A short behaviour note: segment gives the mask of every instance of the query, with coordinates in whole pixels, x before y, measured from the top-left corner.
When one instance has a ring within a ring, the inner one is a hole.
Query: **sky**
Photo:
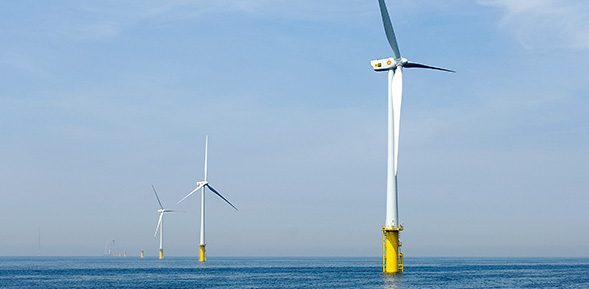
[[[166,256],[197,256],[201,199],[197,194],[179,204],[175,204],[203,179],[205,136],[209,135],[208,182],[240,210],[236,211],[212,194],[207,195],[207,250],[209,256],[381,256],[385,213],[386,165],[387,75],[372,71],[370,60],[392,56],[381,22],[377,1],[342,0],[308,1],[259,0],[179,1],[2,1],[0,11],[0,256],[42,256],[101,256],[108,241],[116,239],[117,249],[131,256],[157,256],[160,241],[154,235],[159,208],[150,185],[155,187],[165,208],[182,211],[164,217],[164,250]],[[455,70],[455,74],[431,70],[405,69],[398,176],[399,218],[405,228],[401,235],[404,256],[506,256],[589,257],[589,192],[586,175],[589,170],[589,86],[586,69],[589,63],[589,2],[560,0],[387,1],[402,56],[412,61]]]

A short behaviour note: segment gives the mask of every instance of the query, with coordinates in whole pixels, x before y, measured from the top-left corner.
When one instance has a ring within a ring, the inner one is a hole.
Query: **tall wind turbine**
[[[206,136],[205,143],[205,151],[204,174],[204,181],[197,182],[197,187],[191,192],[178,202],[178,204],[200,189],[202,189],[201,196],[201,220],[200,241],[199,245],[200,249],[200,254],[199,261],[202,262],[206,261],[206,257],[205,246],[206,246],[205,239],[205,196],[206,188],[210,189],[212,192],[222,199],[232,207],[236,210],[239,210],[225,198],[216,190],[211,186],[209,184],[207,180],[207,166],[208,144],[208,136]]]
[[[155,237],[159,230],[160,236],[160,237],[159,259],[163,259],[164,258],[163,253],[163,218],[165,213],[170,212],[174,212],[176,211],[165,209],[164,209],[155,189],[153,185],[152,184],[152,188],[160,207],[160,209],[156,211],[160,213],[160,214],[158,223],[155,231],[154,236]]]
[[[411,62],[401,56],[388,12],[384,0],[379,0],[380,11],[386,36],[395,56],[390,58],[374,60],[371,63],[375,71],[388,71],[388,123],[387,176],[387,190],[386,213],[385,224],[382,228],[383,232],[383,272],[388,273],[395,273],[403,271],[403,256],[399,249],[399,233],[404,228],[399,224],[398,211],[397,178],[400,116],[402,97],[402,88],[403,68],[420,68],[438,70],[449,72],[454,72],[454,71],[413,62]]]

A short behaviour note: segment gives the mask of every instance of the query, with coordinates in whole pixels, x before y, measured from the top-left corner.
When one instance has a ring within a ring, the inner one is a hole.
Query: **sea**
[[[381,258],[295,258],[211,257],[207,262],[201,263],[194,257],[167,257],[162,260],[155,258],[119,257],[0,257],[0,288],[589,288],[589,258],[405,258],[405,272],[397,275],[382,274]]]

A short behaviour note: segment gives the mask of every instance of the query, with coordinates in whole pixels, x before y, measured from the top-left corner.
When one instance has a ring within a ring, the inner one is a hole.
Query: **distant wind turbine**
[[[388,125],[387,194],[385,226],[382,227],[383,233],[384,248],[383,257],[383,271],[386,273],[396,273],[403,270],[403,256],[398,247],[400,246],[398,236],[403,227],[399,224],[398,213],[397,176],[398,158],[400,117],[402,97],[402,88],[403,68],[420,68],[437,70],[449,72],[455,72],[450,70],[408,61],[406,58],[401,57],[394,32],[384,0],[379,0],[380,11],[386,36],[395,56],[390,58],[374,60],[371,63],[375,71],[388,71]]]
[[[232,207],[236,210],[239,210],[232,204],[208,183],[207,178],[207,166],[208,144],[208,136],[206,136],[205,141],[205,152],[204,175],[204,181],[198,182],[196,188],[191,192],[179,201],[178,204],[193,194],[200,189],[202,189],[201,196],[201,219],[200,242],[199,246],[200,248],[200,254],[199,261],[202,262],[206,261],[206,257],[205,246],[206,246],[205,239],[205,194],[206,188],[210,189],[212,192],[222,199]]]
[[[152,184],[152,188],[160,207],[160,209],[156,211],[160,213],[159,220],[153,237],[157,236],[158,230],[160,234],[160,237],[159,259],[163,259],[164,258],[163,251],[163,218],[165,213],[170,212],[174,212],[176,211],[165,209],[164,209],[157,193],[153,185]]]
[[[40,256],[41,239],[41,232],[39,227],[38,234],[38,256]]]

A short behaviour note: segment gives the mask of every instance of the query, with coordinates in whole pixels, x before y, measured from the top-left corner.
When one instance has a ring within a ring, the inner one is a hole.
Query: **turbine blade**
[[[394,52],[395,56],[398,60],[401,56],[397,43],[396,38],[388,12],[386,6],[386,5],[384,0],[379,0],[379,5],[386,36],[390,45]]]
[[[164,209],[161,202],[160,201],[160,200],[155,189],[153,185],[152,184],[152,188],[155,194],[157,200],[159,204],[161,209],[163,210]]]
[[[409,62],[402,66],[408,68],[420,68],[437,70],[444,71],[448,72],[455,73],[455,71],[447,69],[431,66],[418,63]]]
[[[231,206],[237,211],[239,210],[225,198],[217,191],[214,188],[207,184],[206,187],[207,187],[214,193],[221,198]]]
[[[162,222],[164,212],[161,212],[160,215],[159,219],[154,235],[155,238],[159,229]]]
[[[182,199],[176,203],[178,204],[187,198],[198,190],[204,186],[202,185],[200,185],[197,187],[191,192]]]
[[[400,127],[400,119],[402,100],[402,94],[403,74],[402,67],[395,69],[391,85],[393,110],[394,126],[393,132],[394,136],[393,142],[394,154],[393,158],[394,164],[394,175],[397,176],[398,160],[399,145]]]
[[[205,139],[205,156],[204,173],[204,180],[206,183],[207,179],[207,166],[208,148],[208,134]]]

